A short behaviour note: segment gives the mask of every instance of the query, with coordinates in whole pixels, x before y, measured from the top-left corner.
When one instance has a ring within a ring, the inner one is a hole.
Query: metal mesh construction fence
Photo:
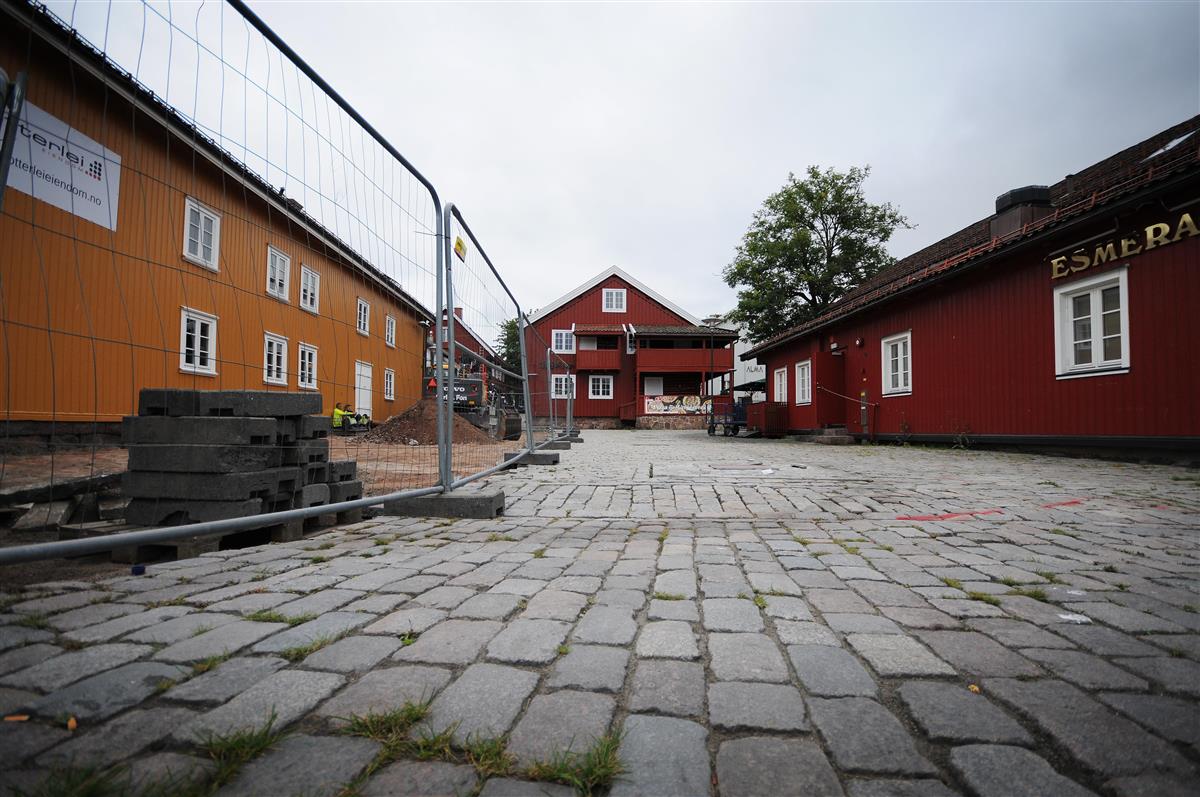
[[[495,466],[502,456],[550,437],[528,420],[527,372],[508,348],[523,320],[520,308],[458,214],[445,213],[435,187],[243,3],[26,4],[7,0],[0,5],[0,68],[3,72],[5,171],[0,193],[0,511],[20,532],[18,542],[139,527],[183,524],[181,533],[216,534],[321,514],[321,507],[362,507],[381,497],[441,491]],[[468,241],[451,284],[447,251],[460,239]],[[473,385],[475,399],[459,404],[458,390]],[[22,515],[11,507],[32,502],[39,511]]]

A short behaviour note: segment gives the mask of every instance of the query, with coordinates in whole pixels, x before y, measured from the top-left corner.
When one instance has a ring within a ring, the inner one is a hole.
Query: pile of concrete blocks
[[[128,471],[122,479],[122,492],[130,499],[125,515],[126,523],[141,525],[174,525],[249,516],[290,509],[330,505],[332,514],[337,514],[336,503],[361,498],[363,491],[354,461],[329,462],[330,417],[321,414],[321,395],[313,393],[290,393],[259,391],[201,391],[166,389],[143,389],[140,395],[138,416],[123,418],[122,439],[128,450]],[[361,518],[361,510],[342,514],[337,520],[347,523]]]

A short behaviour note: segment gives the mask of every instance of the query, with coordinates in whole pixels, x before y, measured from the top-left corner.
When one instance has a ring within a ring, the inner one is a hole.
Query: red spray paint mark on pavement
[[[999,514],[1003,511],[999,509],[989,509],[985,510],[952,513],[937,515],[897,516],[896,520],[907,521],[929,521],[954,520],[985,515]]]
[[[1043,509],[1055,508],[1059,507],[1079,505],[1083,503],[1084,499],[1077,498],[1064,501],[1051,503],[1042,505]]]

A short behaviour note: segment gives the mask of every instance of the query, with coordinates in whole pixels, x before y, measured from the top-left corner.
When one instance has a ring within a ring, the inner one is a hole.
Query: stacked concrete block
[[[123,440],[129,451],[128,470],[123,479],[123,492],[131,500],[126,510],[126,522],[141,525],[172,525],[249,516],[269,512],[326,505],[362,496],[362,484],[356,480],[356,462],[329,462],[330,417],[321,415],[321,398],[318,394],[251,391],[199,391],[150,389],[141,391],[138,415],[123,420]]]

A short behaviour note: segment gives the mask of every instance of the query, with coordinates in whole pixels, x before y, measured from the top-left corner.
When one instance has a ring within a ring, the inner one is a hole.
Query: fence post
[[[23,109],[27,73],[23,71],[18,73],[15,79],[10,82],[4,72],[0,69],[0,116],[7,110],[9,119],[2,142],[0,142],[0,209],[2,209],[7,185],[7,177],[17,132],[17,124]]]
[[[565,434],[570,435],[573,427],[573,405],[575,398],[574,389],[569,397],[568,396],[567,403],[565,429]]]
[[[439,398],[444,419],[439,446],[439,475],[444,491],[448,493],[452,490],[454,481],[452,455],[454,430],[455,344],[456,338],[455,331],[454,300],[451,233],[452,225],[453,202],[447,202],[443,212],[443,244],[441,248],[446,291],[444,305],[437,310],[445,316],[445,366],[444,371],[446,390]]]
[[[528,321],[524,314],[520,313],[517,320],[519,333],[519,344],[523,382],[522,386],[525,409],[525,416],[527,447],[531,454],[535,449],[534,422],[534,415],[531,397],[530,379],[528,365],[526,341],[526,334],[528,326]]]
[[[554,388],[553,373],[551,369],[551,348],[547,346],[546,353],[546,360],[548,396],[548,440],[553,434],[555,425]]]

